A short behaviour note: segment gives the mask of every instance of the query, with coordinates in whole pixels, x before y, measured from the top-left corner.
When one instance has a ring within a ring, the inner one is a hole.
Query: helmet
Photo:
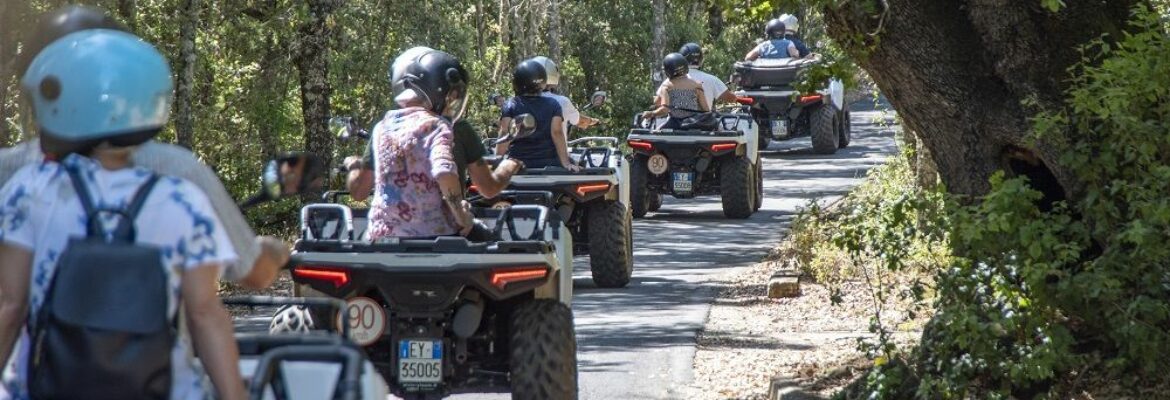
[[[664,73],[668,79],[680,76],[685,75],[689,72],[689,68],[687,60],[682,54],[676,53],[669,53],[664,59],[662,64]]]
[[[107,29],[128,32],[128,28],[115,20],[99,9],[80,5],[71,5],[56,10],[44,15],[22,44],[22,50],[17,60],[16,70],[19,74],[23,75],[35,56],[47,45],[64,36],[78,31],[90,29]]]
[[[538,56],[531,59],[541,64],[545,71],[546,75],[546,89],[551,90],[555,88],[559,85],[560,75],[559,69],[556,63],[548,57],[542,56]]]
[[[457,58],[445,52],[425,47],[415,47],[405,51],[396,58],[392,64],[389,72],[394,96],[396,97],[409,89],[414,91],[420,96],[426,99],[432,112],[443,113],[447,106],[447,95],[453,91],[457,92],[464,96],[469,82],[469,75]]]
[[[781,38],[784,36],[786,28],[784,23],[781,19],[777,18],[778,19],[773,19],[768,22],[765,28],[765,37],[770,38]]]
[[[790,14],[784,14],[776,18],[783,23],[787,32],[792,33],[797,33],[799,30],[799,22],[798,18]]]
[[[80,151],[104,141],[121,146],[139,144],[155,136],[169,119],[173,88],[171,71],[165,58],[151,45],[129,33],[103,29],[90,29],[67,35],[50,44],[35,57],[21,81],[22,90],[30,99],[42,138],[42,149],[47,152],[60,155]]]
[[[701,46],[696,43],[687,43],[682,46],[679,51],[688,61],[692,65],[701,65],[703,58],[703,54]]]
[[[275,313],[270,323],[269,332],[274,334],[283,333],[302,333],[311,331],[314,327],[314,323],[311,312],[304,306],[284,306]]]
[[[513,88],[516,95],[536,95],[543,91],[546,85],[547,75],[544,67],[537,61],[531,59],[521,62],[515,69],[513,75]]]

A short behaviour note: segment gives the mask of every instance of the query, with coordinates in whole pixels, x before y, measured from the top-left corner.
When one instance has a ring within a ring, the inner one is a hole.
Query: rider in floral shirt
[[[464,198],[452,152],[453,133],[450,120],[459,118],[466,93],[467,73],[455,58],[444,52],[426,48],[415,48],[405,51],[390,67],[396,103],[403,108],[388,112],[372,131],[370,146],[364,158],[352,157],[346,159],[346,166],[350,171],[348,186],[355,200],[364,200],[372,191],[368,234],[370,241],[388,237],[431,237],[457,234],[468,235],[475,223]]]

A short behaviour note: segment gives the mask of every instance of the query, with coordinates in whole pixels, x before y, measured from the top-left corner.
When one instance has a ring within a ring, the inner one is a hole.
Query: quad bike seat
[[[791,89],[794,82],[798,80],[803,70],[815,62],[801,59],[784,58],[782,59],[759,59],[755,61],[744,61],[735,63],[734,68],[738,86],[745,89],[767,88],[780,89]]]

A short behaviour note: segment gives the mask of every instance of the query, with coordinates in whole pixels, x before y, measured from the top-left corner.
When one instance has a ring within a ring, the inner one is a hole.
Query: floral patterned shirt
[[[124,207],[151,174],[144,168],[104,169],[94,160],[72,154],[61,162],[43,162],[22,167],[0,190],[0,242],[28,249],[34,254],[29,285],[30,311],[34,313],[42,305],[59,257],[64,251],[70,238],[85,235],[87,218],[65,168],[77,168],[97,208]],[[237,259],[232,246],[208,199],[196,186],[182,179],[164,176],[157,182],[139,213],[136,226],[138,242],[160,247],[171,290],[168,305],[169,317],[176,318],[179,306],[182,272],[206,265],[229,265]],[[195,400],[204,398],[203,374],[189,354],[192,349],[188,332],[182,330],[172,350],[172,399]],[[29,349],[28,332],[23,331],[14,356],[16,366],[4,376],[10,397],[20,400],[27,398],[25,381]],[[102,220],[106,229],[112,230],[118,221],[116,217]],[[0,390],[0,398],[4,398],[4,390]]]
[[[433,113],[418,107],[389,111],[374,128],[371,143],[374,160],[374,195],[371,201],[369,219],[369,239],[374,240],[386,237],[426,237],[452,235],[459,231],[451,211],[445,206],[437,180],[441,175],[457,173],[452,151],[453,133],[450,123]]]

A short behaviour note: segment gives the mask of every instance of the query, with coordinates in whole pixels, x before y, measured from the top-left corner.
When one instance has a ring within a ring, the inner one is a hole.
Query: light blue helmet
[[[24,93],[30,98],[42,139],[42,147],[45,152],[60,155],[84,150],[105,141],[121,146],[139,144],[155,136],[168,121],[173,93],[171,70],[165,58],[151,45],[129,33],[105,29],[91,29],[70,34],[51,43],[35,57],[21,82]]]

